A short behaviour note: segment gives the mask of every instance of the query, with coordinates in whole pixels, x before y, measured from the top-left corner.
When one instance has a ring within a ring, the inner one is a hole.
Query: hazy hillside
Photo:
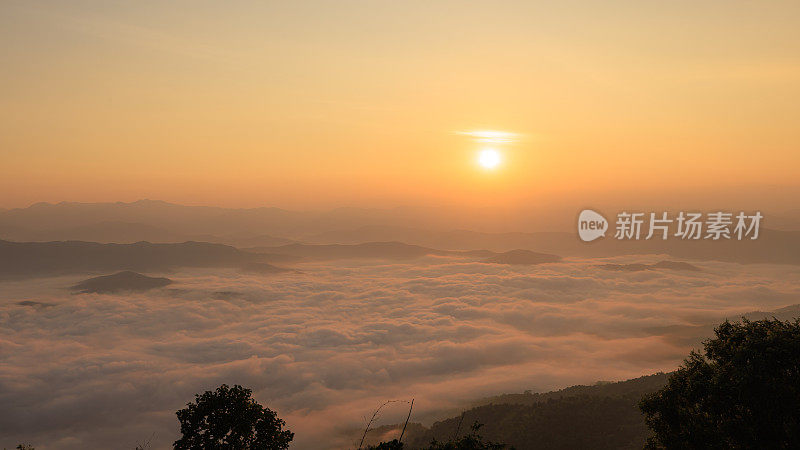
[[[497,404],[482,406],[465,412],[463,417],[456,417],[434,424],[432,428],[416,436],[409,436],[409,449],[421,448],[433,440],[446,441],[457,434],[466,434],[473,423],[478,422],[484,424],[479,433],[487,440],[505,443],[519,450],[538,449],[579,449],[584,448],[601,449],[641,449],[649,433],[643,419],[636,406],[639,397],[578,396],[553,399],[533,405]]]
[[[116,221],[104,221],[90,224],[46,229],[18,229],[3,233],[3,237],[8,240],[42,242],[68,240],[108,243],[130,243],[142,241],[155,242],[183,242],[189,240],[188,235],[172,231],[155,226],[139,223]]]
[[[510,252],[500,253],[487,250],[467,250],[463,251],[449,250],[443,250],[398,242],[367,242],[358,244],[301,244],[297,243],[273,247],[261,247],[249,248],[244,250],[275,256],[280,255],[319,260],[332,259],[366,258],[387,259],[406,259],[417,258],[429,255],[471,258],[489,263],[504,264],[535,264],[559,261],[560,257],[553,255],[536,253],[525,250],[515,250]]]
[[[359,244],[367,242],[401,242],[411,245],[447,250],[471,250],[486,249],[497,252],[521,249],[565,256],[598,257],[634,254],[664,254],[677,258],[715,260],[749,263],[779,263],[800,264],[800,231],[780,231],[772,229],[762,229],[758,240],[681,240],[677,238],[645,240],[615,240],[612,232],[605,238],[589,243],[580,242],[571,227],[558,227],[564,232],[518,232],[492,233],[463,230],[447,230],[454,223],[463,223],[440,212],[425,210],[341,208],[326,211],[290,211],[277,208],[236,209],[200,206],[186,206],[151,200],[141,200],[129,203],[39,203],[29,207],[0,211],[0,239],[20,241],[81,240],[96,242],[177,242],[189,240],[230,244],[239,247],[274,247],[295,242],[323,244]],[[787,219],[776,219],[775,226],[787,226]]]
[[[443,253],[437,250],[415,245],[411,245],[398,242],[368,242],[352,245],[331,244],[327,245],[291,244],[281,246],[248,248],[249,251],[272,254],[286,255],[310,259],[334,259],[357,258],[374,258],[397,259],[416,258],[431,254]]]
[[[241,247],[268,246],[286,245],[295,241],[263,234],[259,235],[253,235],[249,233],[236,233],[229,235],[195,234],[184,233],[146,224],[129,222],[110,221],[71,227],[42,229],[24,229],[7,227],[0,230],[0,236],[8,240],[22,242],[79,241],[106,243],[132,243],[144,241],[156,243],[168,243],[192,241],[218,243]]]
[[[345,244],[353,244],[368,241],[400,241],[425,246],[453,250],[465,250],[479,248],[489,249],[495,251],[507,251],[519,248],[538,249],[545,249],[562,247],[566,244],[575,242],[575,236],[568,232],[532,232],[490,233],[465,230],[458,230],[442,231],[418,228],[391,226],[364,226],[353,229],[347,230],[336,230],[305,237],[305,241],[313,243],[326,244],[334,243]]]
[[[133,270],[137,271],[160,270],[177,267],[195,267],[238,266],[260,260],[259,255],[248,253],[226,245],[197,242],[189,242],[173,244],[156,244],[145,242],[130,244],[105,244],[75,241],[34,243],[24,243],[0,241],[0,276],[34,276],[54,274],[99,271]]]
[[[605,238],[589,243],[581,242],[573,232],[503,233],[484,233],[462,230],[449,231],[445,232],[397,227],[363,227],[354,230],[325,233],[310,237],[310,241],[325,243],[353,243],[371,240],[391,240],[444,249],[461,250],[482,248],[497,251],[521,249],[574,257],[605,257],[636,254],[662,254],[684,259],[711,260],[746,263],[771,263],[800,264],[800,231],[781,231],[762,228],[758,240],[682,240],[678,238],[649,240],[616,240],[611,233]]]
[[[531,405],[565,397],[590,396],[624,397],[639,396],[655,391],[662,387],[666,382],[668,374],[658,373],[618,382],[598,382],[593,385],[577,385],[554,391],[542,393],[533,393],[529,391],[519,394],[505,394],[484,399],[475,403],[476,406],[491,404],[510,404]]]
[[[514,445],[518,450],[535,449],[572,449],[587,448],[618,449],[640,449],[649,433],[636,404],[645,395],[656,391],[666,384],[668,374],[659,373],[624,381],[611,383],[602,382],[589,386],[574,386],[556,391],[541,393],[506,394],[482,400],[473,407],[456,416],[433,423],[429,428],[416,423],[407,429],[408,449],[422,448],[433,439],[446,441],[457,435],[467,434],[471,425],[476,421],[484,425],[479,433],[489,440]],[[394,436],[397,425],[377,428],[371,435]]]
[[[97,227],[102,223],[117,222],[135,224],[144,227],[154,227],[185,236],[206,235],[256,239],[265,234],[288,238],[332,230],[354,228],[365,225],[381,224],[386,225],[405,220],[399,212],[392,210],[348,208],[339,208],[326,211],[291,211],[269,207],[238,209],[202,206],[187,206],[152,200],[140,200],[135,202],[91,203],[62,202],[57,204],[38,203],[26,208],[18,208],[0,211],[0,233],[28,233],[32,232],[53,233],[65,230]],[[267,242],[252,242],[251,245],[263,245]],[[8,239],[9,235],[0,235]]]

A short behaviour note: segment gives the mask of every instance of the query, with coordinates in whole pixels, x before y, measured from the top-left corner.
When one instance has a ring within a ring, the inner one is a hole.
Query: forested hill
[[[542,393],[509,394],[487,399],[484,404],[465,411],[463,415],[436,422],[430,428],[414,427],[408,443],[411,449],[423,447],[433,439],[446,441],[457,435],[468,433],[472,424],[477,421],[483,425],[479,433],[487,440],[505,443],[519,450],[534,449],[571,449],[582,448],[605,449],[641,449],[649,433],[636,403],[645,395],[656,391],[666,384],[668,374],[659,373],[616,383],[600,383],[590,386],[575,386],[557,391]]]
[[[490,404],[516,404],[529,405],[546,401],[550,399],[557,399],[565,397],[572,397],[584,395],[613,397],[638,396],[653,392],[661,388],[666,384],[669,374],[658,373],[618,382],[598,382],[592,385],[578,385],[565,388],[560,390],[541,393],[533,393],[529,391],[519,394],[505,394],[484,399],[476,402],[474,406],[480,406]]]

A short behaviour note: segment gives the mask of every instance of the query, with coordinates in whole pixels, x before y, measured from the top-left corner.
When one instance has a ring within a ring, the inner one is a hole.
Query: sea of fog
[[[72,294],[67,287],[94,274],[0,282],[0,448],[27,442],[41,449],[131,448],[148,440],[154,449],[170,448],[180,429],[174,413],[197,394],[225,383],[249,386],[259,402],[278,412],[296,434],[294,449],[351,448],[365,420],[382,401],[415,399],[413,420],[429,420],[484,396],[528,390],[540,391],[602,380],[619,380],[675,368],[720,319],[756,310],[769,311],[800,302],[799,266],[696,262],[701,271],[648,270],[639,272],[611,271],[597,266],[604,263],[657,262],[664,257],[650,256],[571,261],[535,266],[509,266],[433,257],[408,261],[343,261],[299,264],[297,273],[254,275],[225,268],[147,274],[172,278],[174,285],[144,293],[110,294]],[[408,405],[393,403],[381,415],[384,424],[403,420]]]

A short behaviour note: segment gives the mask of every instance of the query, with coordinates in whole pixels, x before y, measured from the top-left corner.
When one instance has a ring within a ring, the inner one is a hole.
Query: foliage
[[[488,441],[484,441],[478,432],[482,425],[476,421],[471,428],[471,433],[459,438],[455,438],[447,442],[443,443],[438,442],[434,439],[429,446],[424,450],[501,450],[507,447],[505,444],[495,443]]]
[[[174,449],[237,450],[241,449],[264,450],[286,450],[294,436],[290,430],[283,430],[285,422],[277,417],[275,412],[263,407],[251,398],[251,390],[236,385],[231,388],[223,383],[215,392],[207,391],[201,395],[196,395],[195,403],[188,403],[187,407],[175,412],[181,424],[182,438],[174,443]]]
[[[392,439],[394,440],[379,443],[375,446],[371,446],[367,447],[367,450],[403,450],[405,445],[397,439]]]
[[[446,442],[439,442],[434,438],[429,445],[421,450],[502,450],[508,447],[504,444],[494,443],[490,441],[484,441],[478,432],[482,425],[476,421],[471,428],[471,433],[461,437],[454,437]],[[395,439],[387,442],[382,442],[376,446],[368,447],[368,450],[401,450],[405,448],[404,444]]]
[[[800,448],[800,320],[785,322],[776,319],[753,321],[743,319],[741,323],[725,322],[715,329],[716,338],[704,342],[704,354],[692,352],[679,370],[671,376],[665,388],[644,398],[640,404],[648,425],[656,433],[648,441],[646,448],[726,449],[749,448]]]

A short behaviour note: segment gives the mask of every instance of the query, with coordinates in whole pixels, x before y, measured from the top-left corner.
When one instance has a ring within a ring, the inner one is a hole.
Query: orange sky
[[[631,192],[643,198],[673,190],[712,189],[722,198],[750,192],[798,192],[800,167],[800,5],[796,2],[557,2],[424,1],[228,2],[51,2],[7,1],[0,4],[0,49],[4,70],[0,71],[0,207],[24,206],[37,201],[106,201],[156,198],[180,203],[243,206],[273,205],[288,208],[416,204],[513,205],[532,201]],[[516,133],[513,142],[483,143],[463,131],[494,130]],[[491,171],[477,165],[477,152],[488,146],[496,148],[503,162]],[[791,209],[795,197],[764,199]]]

